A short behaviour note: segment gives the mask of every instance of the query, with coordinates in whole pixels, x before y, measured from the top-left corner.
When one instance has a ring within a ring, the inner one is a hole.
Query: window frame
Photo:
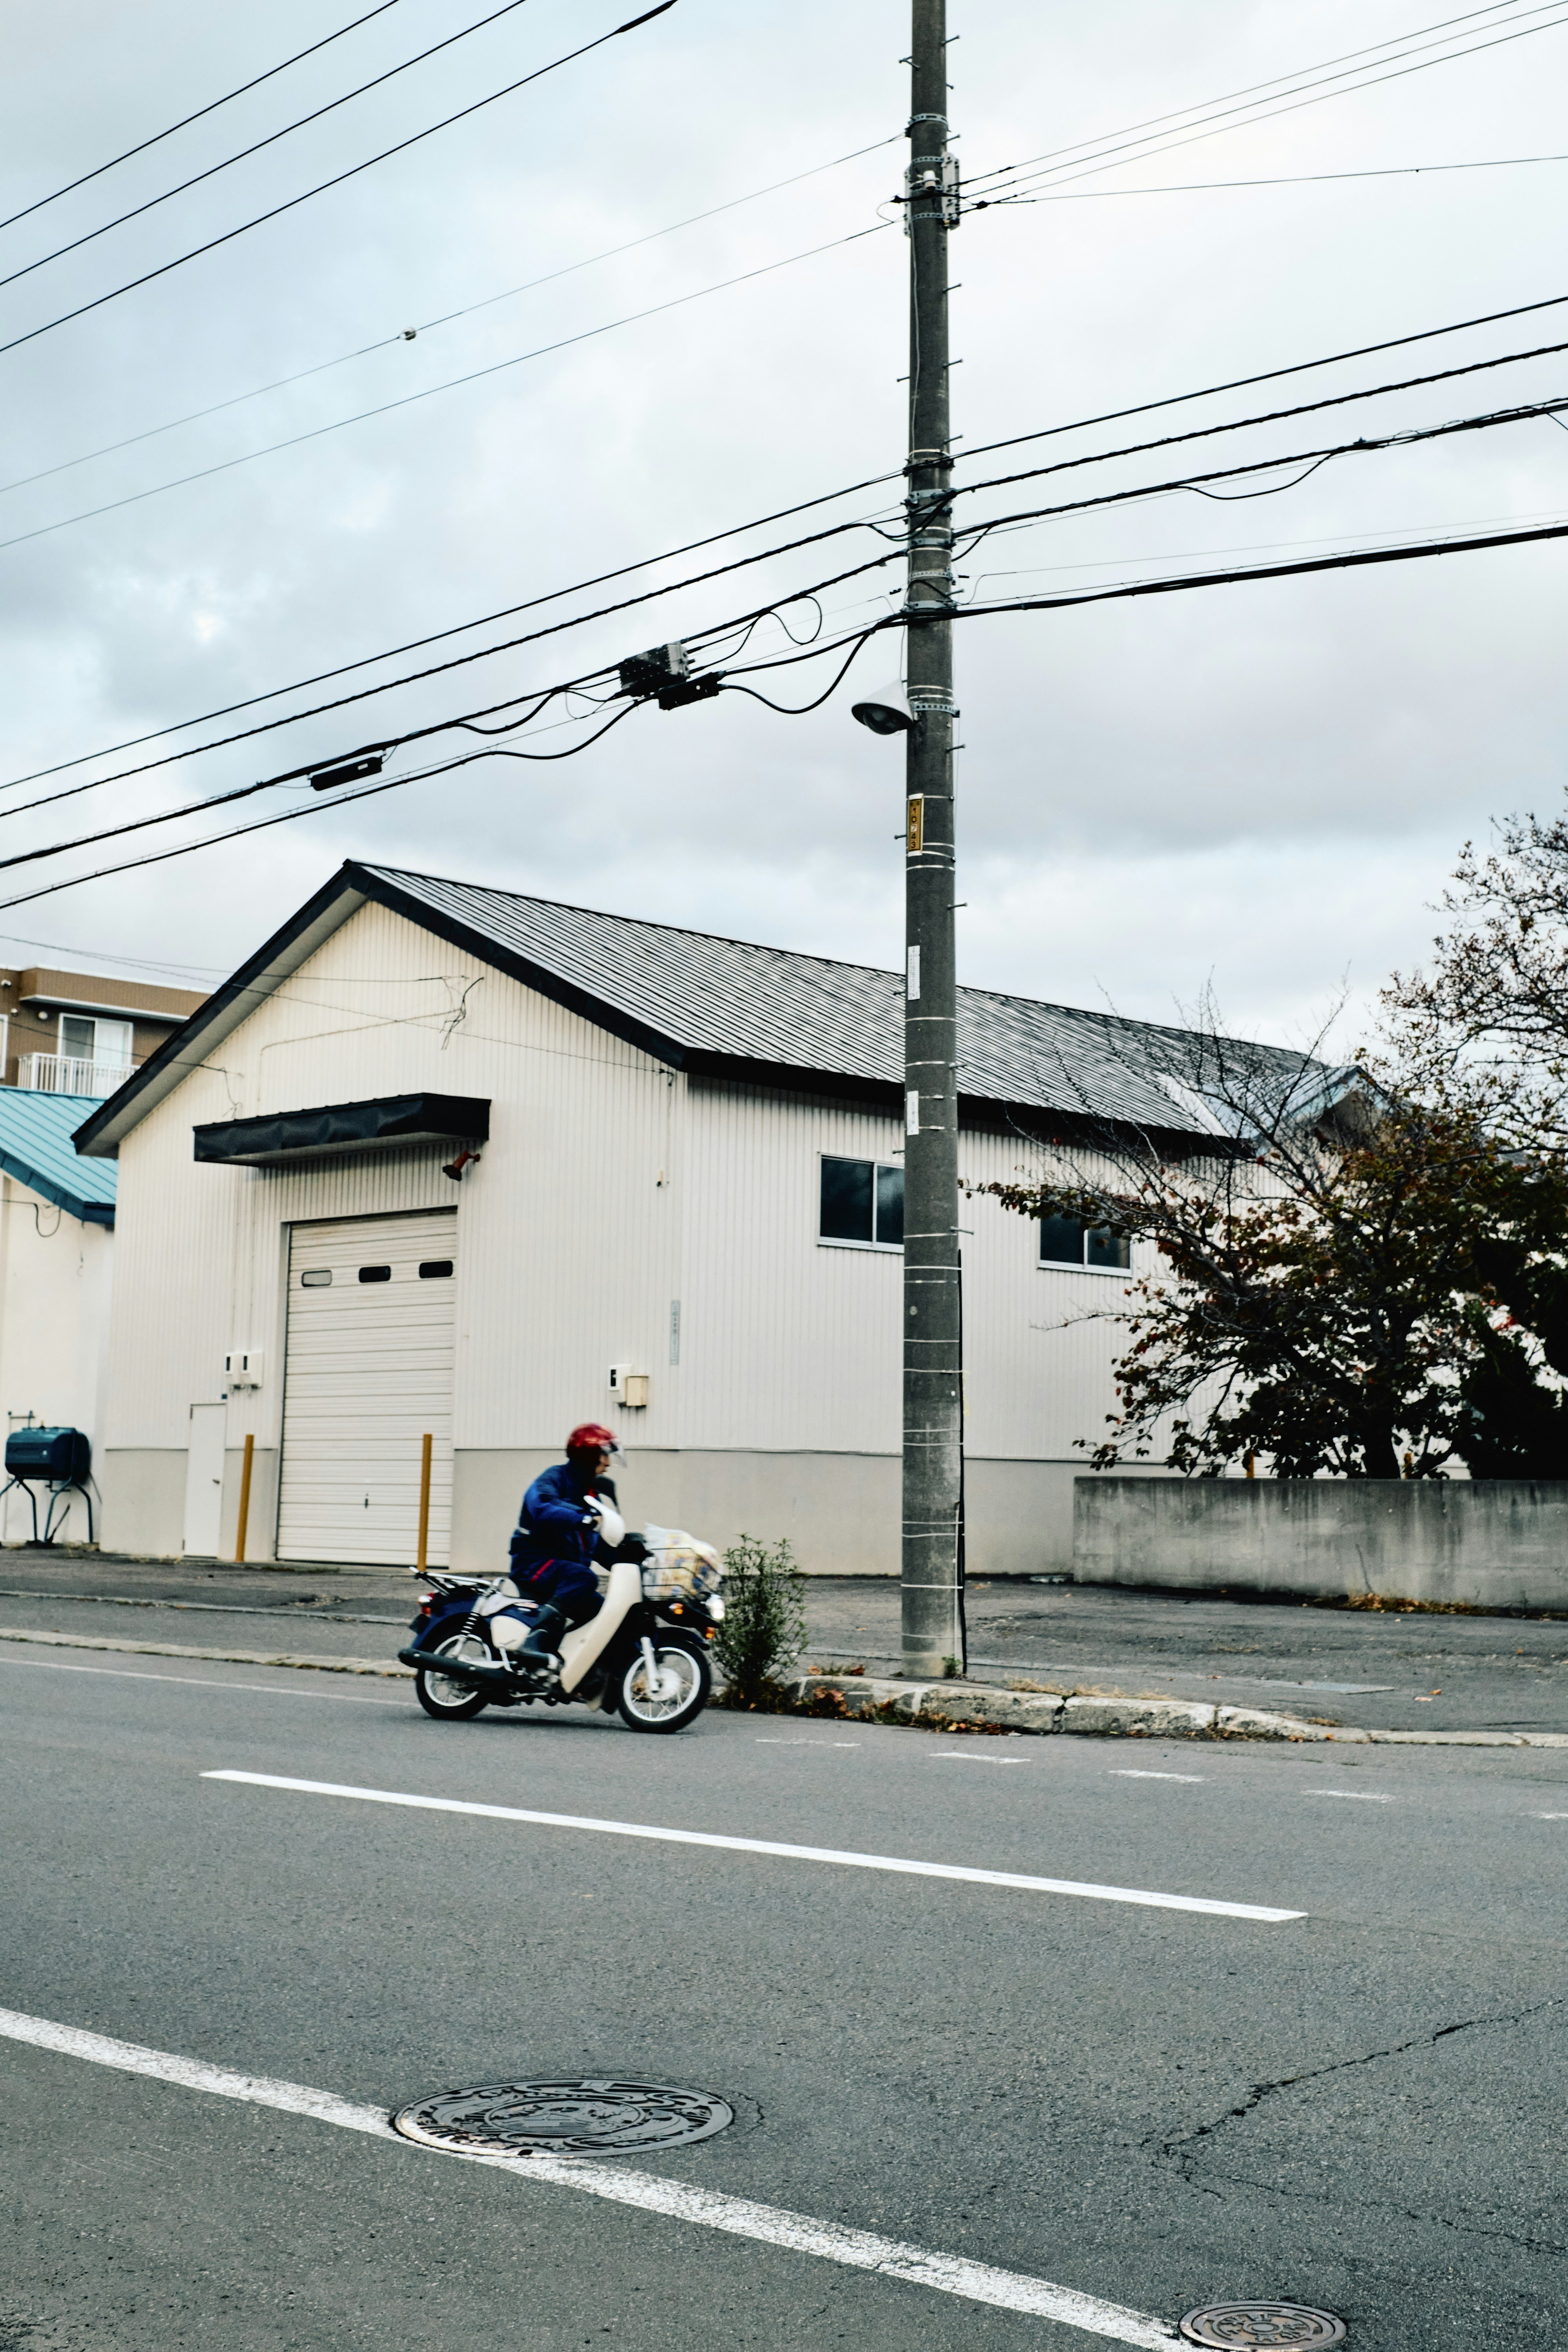
[[[817,1151],[818,1181],[816,1191],[818,1224],[815,1235],[818,1247],[867,1252],[885,1255],[903,1255],[904,1242],[890,1243],[875,1240],[879,1176],[885,1171],[904,1177],[903,1160],[881,1160],[873,1156],[868,1161],[858,1152],[821,1149]],[[872,1239],[865,1240],[823,1234],[820,1229],[822,1208],[822,1163],[829,1159],[871,1168]]]
[[[1098,1278],[1125,1279],[1132,1273],[1131,1236],[1127,1236],[1129,1262],[1125,1266],[1095,1265],[1083,1259],[1077,1262],[1043,1256],[1042,1251],[1044,1219],[1036,1219],[1037,1239],[1036,1266],[1042,1272],[1072,1276],[1079,1275]],[[1103,1227],[1092,1228],[1080,1224],[1080,1248],[1086,1247],[1089,1232],[1109,1230]]]

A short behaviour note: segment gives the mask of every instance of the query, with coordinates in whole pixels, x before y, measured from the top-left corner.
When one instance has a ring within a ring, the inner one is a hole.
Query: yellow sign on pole
[[[923,796],[913,796],[908,800],[907,830],[907,849],[910,856],[920,855],[923,848]]]

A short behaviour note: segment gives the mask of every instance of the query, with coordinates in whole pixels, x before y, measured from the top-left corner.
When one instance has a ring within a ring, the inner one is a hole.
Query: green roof
[[[89,1111],[99,1107],[97,1098],[0,1086],[0,1170],[82,1222],[113,1226],[118,1171],[112,1162],[79,1158],[70,1139]]]

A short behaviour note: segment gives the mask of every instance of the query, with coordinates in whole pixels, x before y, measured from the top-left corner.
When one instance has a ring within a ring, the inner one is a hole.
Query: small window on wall
[[[418,1265],[418,1275],[420,1279],[437,1279],[451,1277],[455,1269],[453,1260],[423,1261]]]
[[[307,1269],[300,1274],[301,1287],[331,1286],[333,1277],[331,1269]]]
[[[362,1265],[358,1270],[358,1279],[361,1284],[389,1282],[392,1278],[392,1267],[388,1265]]]
[[[1096,1268],[1108,1271],[1128,1270],[1131,1262],[1130,1239],[1107,1226],[1090,1227],[1075,1219],[1060,1215],[1048,1215],[1041,1218],[1039,1258],[1042,1265]]]
[[[872,1248],[902,1249],[904,1171],[898,1166],[824,1155],[820,1163],[819,1240],[829,1244]]]

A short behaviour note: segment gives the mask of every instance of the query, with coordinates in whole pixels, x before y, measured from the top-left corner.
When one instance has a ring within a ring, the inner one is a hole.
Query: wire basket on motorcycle
[[[643,1534],[649,1553],[642,1568],[643,1590],[647,1597],[686,1596],[700,1601],[717,1593],[723,1579],[723,1567],[714,1549],[683,1530],[647,1526]]]

